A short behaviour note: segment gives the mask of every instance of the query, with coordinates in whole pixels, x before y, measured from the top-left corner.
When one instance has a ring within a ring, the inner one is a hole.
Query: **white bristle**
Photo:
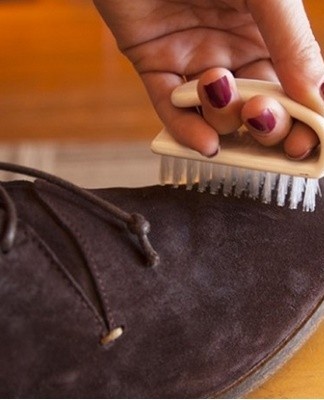
[[[309,179],[311,178],[307,179],[304,197],[303,206],[303,210],[307,212],[313,212],[315,209],[316,201],[315,203],[316,198],[316,194],[321,195],[321,192],[318,180],[316,179]]]
[[[248,170],[243,168],[236,168],[236,183],[234,189],[234,196],[239,197],[241,196],[243,192],[247,191],[248,181],[249,183],[249,178],[250,174]]]
[[[204,192],[208,186],[210,181],[211,170],[210,167],[210,163],[200,162],[199,165],[199,172],[198,191],[200,192]]]
[[[219,190],[224,179],[224,168],[221,166],[217,164],[213,164],[211,167],[211,174],[210,189],[210,193],[212,194],[216,194]]]
[[[291,178],[287,175],[281,174],[279,177],[278,181],[277,190],[277,205],[282,206],[284,206],[286,201],[286,197],[288,192]]]
[[[187,190],[191,190],[193,186],[197,181],[198,169],[198,162],[193,160],[187,160],[186,171],[186,188]]]
[[[272,197],[272,193],[275,186],[276,180],[276,174],[268,172],[265,174],[264,181],[262,191],[262,201],[267,204],[271,203]]]
[[[292,177],[290,183],[291,181],[290,186],[291,186],[290,191],[289,208],[292,209],[296,209],[298,208],[298,204],[303,200],[303,195],[305,188],[306,179],[302,177]]]
[[[184,159],[178,158],[174,158],[173,169],[173,176],[172,183],[174,187],[178,187],[180,185],[184,182],[185,172],[186,162]]]
[[[173,157],[169,156],[163,156],[161,157],[160,170],[160,181],[162,185],[164,185],[170,183],[172,179],[173,175]]]
[[[260,189],[264,179],[264,174],[258,171],[252,171],[251,174],[249,185],[249,197],[256,199],[259,197],[260,193]]]
[[[175,188],[185,183],[188,190],[192,189],[193,185],[198,184],[198,191],[203,192],[209,187],[210,193],[215,194],[221,189],[224,196],[233,195],[239,198],[244,192],[250,197],[255,199],[260,198],[265,203],[271,203],[274,191],[276,191],[276,202],[278,206],[284,206],[289,194],[289,209],[297,209],[302,202],[303,211],[310,212],[315,211],[316,201],[316,196],[321,194],[319,183],[317,179],[298,177],[294,177],[283,174],[278,174],[246,169],[190,160],[186,160],[169,156],[162,156],[160,174],[161,184],[172,184]]]
[[[231,194],[233,189],[234,180],[233,175],[233,168],[226,165],[225,170],[223,185],[223,192],[224,196],[227,196]]]

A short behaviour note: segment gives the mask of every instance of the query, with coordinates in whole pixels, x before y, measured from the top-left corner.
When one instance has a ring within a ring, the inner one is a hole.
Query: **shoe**
[[[39,177],[35,182],[17,181],[2,184],[0,192],[1,201],[0,313],[0,398],[193,398],[208,397],[231,398],[244,396],[272,373],[304,342],[323,317],[324,273],[323,224],[324,202],[320,203],[313,214],[265,204],[246,198],[238,199],[158,186],[133,189],[119,188],[87,191],[45,173],[23,167],[0,163],[0,168]]]

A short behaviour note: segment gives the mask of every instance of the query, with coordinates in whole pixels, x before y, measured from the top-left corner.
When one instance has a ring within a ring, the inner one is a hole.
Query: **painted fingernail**
[[[230,102],[232,95],[230,85],[228,80],[226,76],[223,77],[209,84],[204,86],[205,91],[212,106],[218,108],[222,108],[226,106]]]
[[[274,128],[276,124],[276,121],[272,113],[269,109],[265,109],[260,115],[254,118],[251,118],[247,120],[248,124],[253,128],[264,134],[271,132]]]

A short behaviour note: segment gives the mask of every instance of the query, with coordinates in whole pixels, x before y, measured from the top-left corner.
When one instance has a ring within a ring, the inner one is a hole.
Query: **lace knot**
[[[130,232],[138,236],[143,235],[147,235],[150,231],[150,224],[145,218],[143,215],[137,213],[133,213],[132,215],[131,213],[131,218],[127,225]]]
[[[79,196],[107,212],[126,223],[129,231],[137,236],[147,258],[149,266],[155,266],[159,264],[160,260],[159,256],[152,246],[147,236],[150,230],[150,223],[139,213],[130,214],[111,203],[99,197],[90,191],[85,190],[63,179],[36,169],[4,162],[0,162],[0,169],[2,170],[14,172],[46,180],[50,183],[58,186]],[[3,187],[0,186],[0,200],[3,199],[5,211],[7,218],[4,226],[2,229],[2,237],[0,228],[0,251],[8,252],[13,245],[15,239],[17,224],[17,213],[14,203]]]
[[[128,222],[127,223],[128,228],[131,233],[137,235],[139,241],[146,255],[148,262],[149,266],[153,267],[158,265],[160,261],[160,258],[156,251],[153,248],[150,242],[147,237],[147,236],[150,231],[150,224],[143,215],[136,213],[132,213]]]

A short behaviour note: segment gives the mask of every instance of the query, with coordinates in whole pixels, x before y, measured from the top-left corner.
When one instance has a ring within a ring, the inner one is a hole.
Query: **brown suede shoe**
[[[1,163],[0,168],[12,169],[43,178],[33,183],[20,181],[3,184],[1,191],[0,324],[0,398],[156,398],[239,397],[246,393],[271,373],[299,347],[323,315],[324,276],[324,201],[313,214],[264,204],[248,199],[227,198],[167,187],[150,187],[138,189],[105,189],[88,192],[43,173]]]

